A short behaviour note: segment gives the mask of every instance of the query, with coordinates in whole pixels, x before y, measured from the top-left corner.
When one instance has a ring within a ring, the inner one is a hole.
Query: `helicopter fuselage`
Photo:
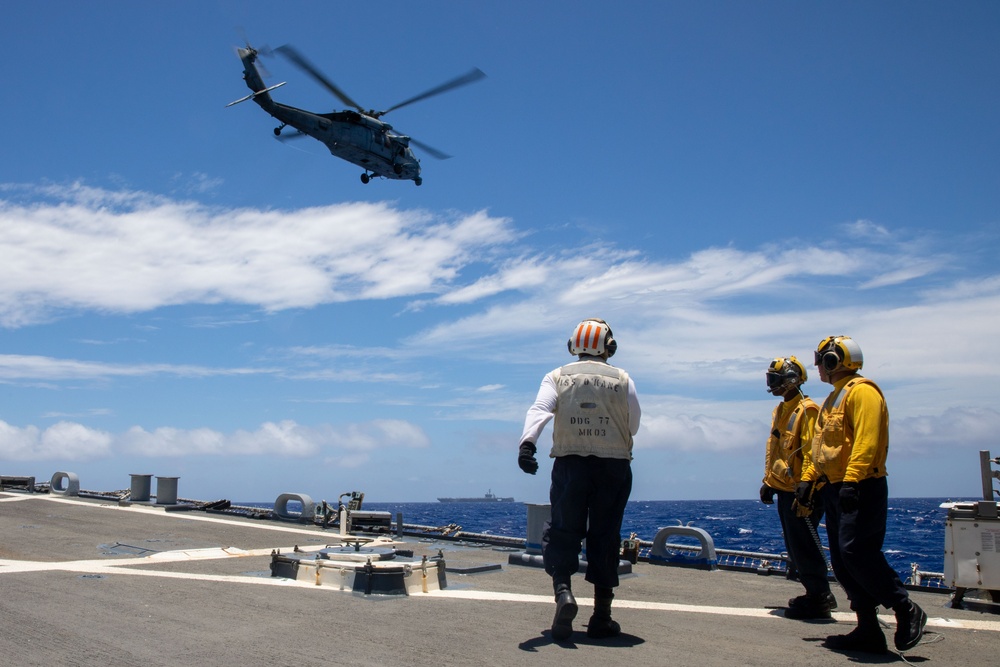
[[[331,154],[363,168],[362,180],[367,183],[369,179],[368,173],[390,179],[413,180],[417,185],[421,185],[420,164],[409,146],[409,137],[393,133],[391,125],[353,109],[320,114],[275,102],[271,97],[255,65],[257,54],[256,50],[239,48],[239,55],[244,64],[244,79],[253,94],[250,98],[282,124],[273,131],[277,137],[286,126],[326,144]]]

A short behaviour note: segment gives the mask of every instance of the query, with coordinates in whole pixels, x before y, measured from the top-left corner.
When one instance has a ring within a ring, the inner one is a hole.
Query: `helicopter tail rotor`
[[[261,45],[257,47],[253,47],[243,26],[236,26],[235,29],[244,45],[243,49],[251,52],[256,56],[257,54],[269,57],[273,57],[273,50],[267,45]],[[272,77],[267,68],[255,58],[255,63],[261,74],[265,79]],[[240,57],[240,47],[233,47],[234,52]]]

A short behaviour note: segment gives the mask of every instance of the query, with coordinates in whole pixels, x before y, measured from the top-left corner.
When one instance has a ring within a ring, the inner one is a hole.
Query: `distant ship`
[[[438,498],[439,502],[452,503],[477,502],[514,502],[514,497],[499,497],[493,494],[491,490],[489,490],[484,496],[478,497],[448,497]]]

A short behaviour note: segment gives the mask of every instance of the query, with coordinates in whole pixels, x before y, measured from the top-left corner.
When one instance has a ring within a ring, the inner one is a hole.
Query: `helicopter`
[[[289,126],[297,131],[288,137],[309,136],[325,144],[333,155],[363,168],[360,180],[367,185],[373,177],[401,180],[413,180],[418,187],[422,184],[420,163],[411,149],[411,143],[438,160],[451,157],[406,135],[395,132],[392,126],[380,119],[386,114],[402,107],[477,81],[487,76],[477,67],[463,75],[381,111],[364,109],[341,90],[289,44],[273,49],[325,88],[351,109],[326,113],[316,113],[275,102],[269,93],[288,82],[266,87],[256,64],[259,54],[271,51],[254,49],[248,42],[245,48],[238,47],[236,51],[244,66],[243,77],[252,94],[229,103],[228,107],[251,99],[281,124],[273,130],[275,137],[282,139],[282,130]]]

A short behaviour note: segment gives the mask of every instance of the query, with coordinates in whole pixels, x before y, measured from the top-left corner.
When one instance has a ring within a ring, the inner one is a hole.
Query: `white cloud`
[[[110,434],[75,423],[61,421],[45,429],[32,426],[20,428],[0,420],[0,459],[20,461],[35,461],[58,460],[78,461],[104,458],[110,455],[113,438]]]
[[[287,457],[300,458],[318,455],[330,457],[347,457],[358,463],[367,461],[373,451],[388,448],[425,448],[431,442],[421,427],[405,420],[377,419],[368,422],[306,427],[289,420],[263,423],[256,431],[237,430],[229,435],[209,428],[185,429],[162,427],[149,431],[136,425],[118,436],[76,423],[60,422],[43,430],[34,426],[16,427],[0,420],[0,458],[21,461],[102,459],[117,455],[152,457],[193,457],[206,455]]]
[[[217,209],[191,202],[175,201],[141,192],[115,192],[75,185],[32,189],[32,197],[48,196],[52,201],[23,204],[0,199],[0,325],[14,328],[47,320],[62,310],[91,310],[121,313],[145,311],[168,305],[229,302],[279,310],[357,299],[378,299],[438,292],[457,277],[463,266],[516,237],[507,220],[480,212],[444,221],[420,212],[395,210],[384,204],[355,203],[288,211],[240,209]]]
[[[917,264],[908,266],[893,270],[875,276],[870,280],[866,281],[860,285],[860,289],[871,289],[896,285],[908,282],[936,272],[941,269],[941,263],[936,261],[925,261]]]
[[[274,373],[274,368],[216,368],[192,365],[160,364],[117,364],[85,361],[28,355],[0,355],[0,381],[34,380],[38,381],[75,380],[89,380],[119,377],[161,375],[171,375],[185,377],[201,377]]]
[[[707,455],[717,455],[722,452],[745,449],[760,448],[762,440],[766,440],[766,427],[757,422],[736,421],[722,417],[704,414],[694,415],[673,415],[646,411],[642,421],[642,426],[636,440],[636,449],[665,449],[703,452]]]
[[[997,450],[996,435],[1000,427],[1000,410],[980,407],[957,407],[947,409],[941,412],[922,415],[910,419],[893,421],[891,425],[891,436],[890,446],[895,453],[916,452],[942,454],[984,450],[992,448]],[[943,442],[950,452],[939,451]],[[970,462],[975,459],[968,457]]]
[[[861,219],[845,224],[842,226],[847,235],[852,238],[874,241],[885,241],[890,239],[891,235],[888,229],[869,220],[865,219]]]
[[[645,416],[636,444],[638,449],[748,455],[762,450],[772,399],[764,393],[763,373],[770,358],[792,354],[811,362],[813,348],[826,334],[851,334],[865,350],[865,371],[888,393],[894,451],[939,451],[952,442],[987,444],[999,421],[990,396],[1000,377],[1000,366],[991,363],[1000,322],[1000,276],[988,258],[975,263],[970,241],[905,238],[869,221],[849,222],[811,242],[789,239],[752,248],[708,247],[677,257],[597,244],[544,253],[518,243],[509,221],[480,213],[448,218],[376,204],[353,204],[288,211],[224,210],[137,193],[74,188],[48,191],[54,202],[24,205],[0,201],[0,326],[18,327],[70,310],[117,314],[155,309],[170,304],[236,303],[234,309],[205,321],[209,327],[251,322],[265,326],[277,319],[270,311],[341,301],[402,297],[422,313],[396,329],[380,311],[371,341],[340,337],[335,344],[256,350],[261,367],[102,362],[16,354],[0,355],[0,382],[43,383],[153,376],[184,379],[250,375],[352,386],[353,391],[283,399],[306,411],[314,403],[364,405],[378,415],[421,406],[423,420],[508,421],[515,435],[546,364],[567,361],[564,343],[573,324],[585,315],[608,318],[620,344],[614,362],[629,370],[638,385]],[[276,420],[247,431],[135,427],[116,436],[68,421],[44,430],[2,425],[0,455],[19,460],[65,457],[234,455],[308,457],[345,467],[364,465],[381,449],[432,446],[419,423],[392,419],[316,426]],[[805,387],[814,397],[824,397],[827,389],[814,375]],[[50,414],[80,414],[80,410],[51,410]]]

